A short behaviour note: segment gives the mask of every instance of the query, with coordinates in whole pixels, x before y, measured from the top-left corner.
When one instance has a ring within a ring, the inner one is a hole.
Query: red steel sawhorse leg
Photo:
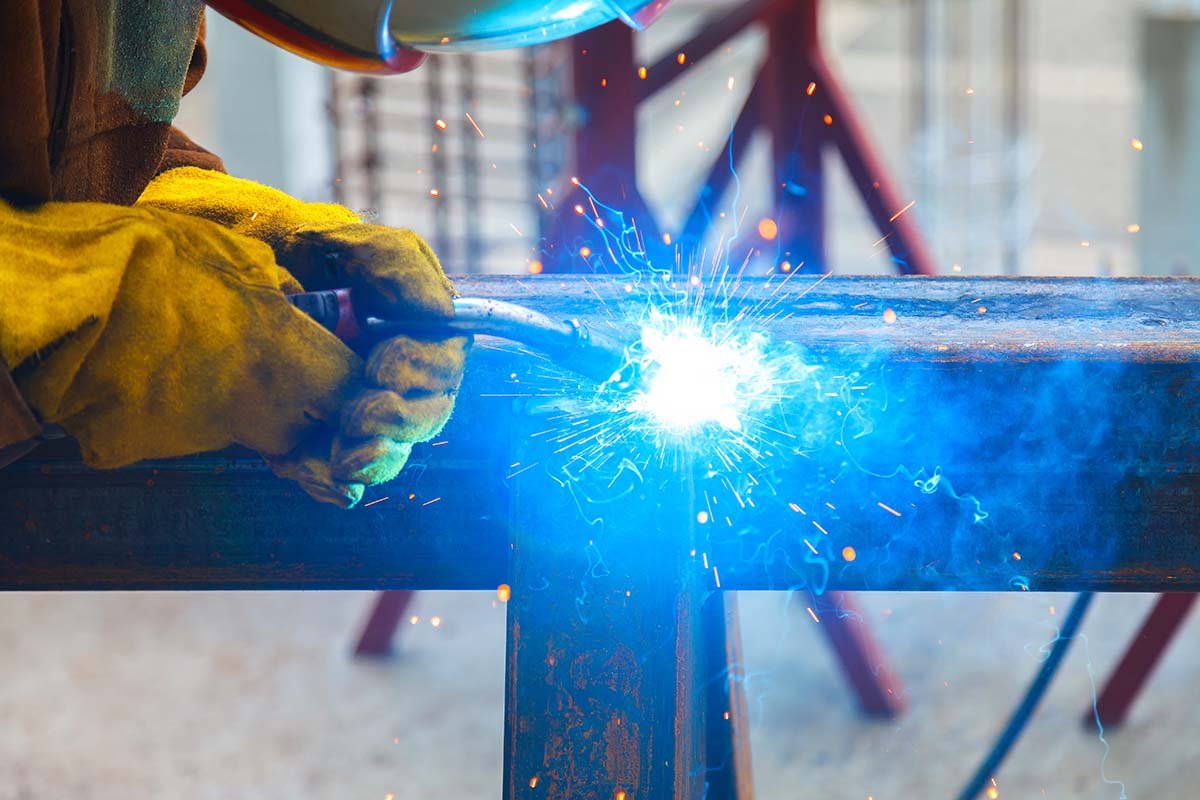
[[[1095,728],[1097,715],[1104,728],[1120,726],[1125,720],[1133,703],[1181,626],[1197,597],[1195,593],[1165,593],[1160,595],[1099,695],[1094,708],[1088,708],[1083,717],[1084,726]]]
[[[391,590],[377,593],[375,603],[361,632],[354,652],[354,656],[382,656],[391,653],[392,639],[416,592]]]

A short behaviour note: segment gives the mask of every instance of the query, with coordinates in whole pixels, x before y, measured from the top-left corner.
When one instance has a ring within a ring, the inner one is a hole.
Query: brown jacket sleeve
[[[119,45],[102,36],[121,9],[111,3],[86,0],[3,0],[0,4],[0,70],[7,78],[0,82],[0,198],[25,203],[66,200],[132,203],[156,174],[183,165],[225,172],[221,160],[164,122],[139,118],[121,99],[102,90],[98,69],[111,61],[108,49]],[[42,428],[20,395],[7,366],[0,361],[0,467],[27,451]],[[181,90],[185,94],[199,82],[207,62],[202,15]]]
[[[158,174],[179,167],[190,166],[222,172],[226,171],[222,161],[219,157],[193,142],[187,135],[173,125],[170,130],[167,146],[158,170]],[[183,90],[185,97],[199,81],[205,71],[207,59],[205,39],[206,27],[202,21],[188,69]]]

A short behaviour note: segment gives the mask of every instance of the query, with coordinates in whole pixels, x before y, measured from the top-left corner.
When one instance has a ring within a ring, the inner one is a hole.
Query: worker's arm
[[[277,261],[269,246],[204,220],[149,207],[47,203],[34,210],[18,210],[0,201],[0,357],[10,366],[25,400],[43,422],[58,424],[79,440],[86,462],[99,467],[115,467],[145,458],[170,457],[241,443],[263,453],[279,473],[298,480],[317,498],[343,505],[356,503],[366,484],[392,477],[402,464],[412,443],[434,435],[447,418],[462,367],[461,344],[457,360],[430,365],[424,354],[396,344],[371,355],[365,374],[363,362],[342,343],[293,307],[284,294],[303,288]],[[450,303],[448,294],[421,304]]]

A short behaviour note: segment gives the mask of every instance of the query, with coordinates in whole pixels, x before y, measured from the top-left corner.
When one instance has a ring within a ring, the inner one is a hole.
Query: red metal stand
[[[1104,728],[1120,726],[1125,720],[1134,701],[1148,680],[1197,598],[1194,593],[1165,593],[1160,596],[1098,697],[1095,708],[1088,708],[1083,717],[1084,725],[1095,729],[1097,714]]]
[[[912,216],[903,213],[908,204],[886,171],[845,91],[825,58],[820,45],[819,0],[759,0],[713,18],[697,35],[642,71],[633,60],[633,33],[621,23],[612,23],[574,38],[573,75],[576,108],[581,122],[575,132],[576,176],[599,198],[634,217],[652,261],[663,235],[637,188],[636,105],[697,64],[751,24],[762,24],[767,28],[768,54],[753,88],[734,125],[728,145],[712,166],[700,195],[683,228],[672,240],[684,248],[696,246],[704,235],[710,204],[718,201],[731,178],[730,157],[736,166],[753,131],[763,127],[771,134],[778,242],[762,244],[779,251],[779,260],[809,272],[828,272],[824,243],[825,204],[823,153],[828,144],[836,147],[867,210],[890,249],[898,271],[905,274],[934,274],[933,262]],[[587,220],[572,213],[573,206],[587,199],[573,196],[547,224],[545,269],[560,272],[575,271],[580,244],[595,236]],[[673,263],[673,247],[665,263]]]
[[[415,594],[411,591],[384,591],[377,594],[375,604],[360,635],[354,651],[354,656],[382,656],[390,653],[393,637]]]
[[[891,671],[865,620],[848,593],[829,592],[821,597],[821,605],[829,610],[819,616],[821,630],[839,660],[844,676],[857,697],[861,710],[869,716],[888,719],[898,716],[905,708],[901,684]]]

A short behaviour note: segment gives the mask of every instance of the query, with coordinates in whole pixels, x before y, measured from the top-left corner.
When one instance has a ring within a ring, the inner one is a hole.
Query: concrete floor
[[[430,593],[421,594],[413,610],[420,622],[405,626],[402,656],[385,661],[353,661],[347,651],[371,597],[364,593],[11,594],[0,597],[0,636],[10,654],[0,666],[0,800],[53,797],[93,800],[162,797],[185,800],[228,798],[443,798],[500,797],[504,613],[493,593]],[[1050,641],[1071,600],[1063,595],[860,595],[861,604],[909,691],[910,710],[895,724],[860,720],[809,616],[782,594],[754,593],[741,596],[756,782],[759,798],[929,798],[954,796],[1038,665],[1038,647]],[[1120,798],[1120,788],[1101,782],[1102,743],[1077,723],[1091,695],[1088,656],[1098,676],[1106,673],[1152,599],[1147,596],[1099,597],[1085,626],[1088,648],[1075,647],[1041,712],[997,779],[1000,797]],[[1126,782],[1129,797],[1182,796],[1193,791],[1200,747],[1189,702],[1200,658],[1198,614],[1168,656],[1127,728],[1112,735],[1107,775]]]

